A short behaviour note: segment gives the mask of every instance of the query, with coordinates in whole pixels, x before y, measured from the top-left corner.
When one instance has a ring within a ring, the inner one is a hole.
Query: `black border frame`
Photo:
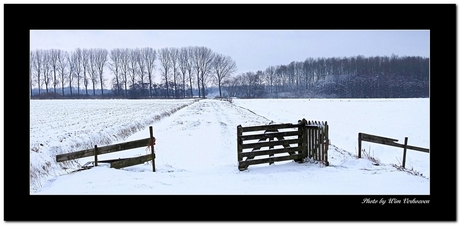
[[[4,145],[4,221],[11,221],[291,221],[456,221],[457,204],[456,183],[456,130],[444,131],[448,128],[452,129],[456,123],[456,104],[456,4],[451,4],[4,4],[4,109],[4,139],[10,145]],[[430,94],[431,130],[444,130],[442,137],[438,138],[439,133],[431,132],[431,163],[430,196],[343,195],[269,196],[263,195],[245,196],[224,195],[208,196],[70,196],[65,195],[53,196],[29,195],[28,161],[12,159],[28,158],[28,151],[12,141],[19,139],[17,131],[29,126],[26,120],[11,114],[19,111],[17,105],[29,104],[28,79],[24,74],[28,73],[29,29],[430,29]],[[364,198],[391,198],[405,198],[430,199],[428,205],[405,204],[395,205],[361,204]],[[184,12],[180,21],[168,19],[174,9]],[[80,208],[92,202],[101,202],[107,208]],[[307,214],[309,206],[324,203],[323,210],[314,210],[314,214]],[[17,83],[20,76],[24,95],[14,94],[18,92],[12,83]],[[114,207],[122,202],[132,202],[125,207]],[[248,205],[243,202],[249,199],[258,205]],[[110,213],[92,213],[106,210]],[[441,112],[443,121],[437,117]],[[450,122],[443,123],[448,117]],[[17,104],[19,96],[21,104]],[[173,202],[171,207],[167,202]]]

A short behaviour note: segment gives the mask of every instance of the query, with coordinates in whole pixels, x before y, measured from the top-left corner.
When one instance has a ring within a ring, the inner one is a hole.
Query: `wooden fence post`
[[[243,142],[241,138],[242,134],[242,127],[243,126],[239,125],[237,127],[237,151],[238,165],[238,169],[241,171],[245,170],[248,167],[244,167],[240,166],[240,162],[244,161],[243,160],[243,157],[241,156],[242,152],[242,146]]]
[[[302,147],[301,145],[302,151],[303,159],[304,162],[308,155],[307,150],[307,137],[306,120],[304,117],[301,122],[301,126],[300,126],[302,137],[301,135],[302,143]]]
[[[325,124],[326,140],[325,158],[325,165],[328,166],[329,166],[328,157],[329,140],[329,128],[326,120]]]
[[[405,141],[403,151],[403,158],[402,167],[405,168],[406,155],[407,147],[408,137],[405,137]]]
[[[318,136],[319,131],[316,127],[312,130],[314,130],[313,135],[314,144],[313,147],[313,159],[317,160],[321,160],[319,159],[318,158],[318,153],[317,155],[318,150],[319,140],[319,134]],[[316,121],[313,121],[313,125],[317,125]]]
[[[308,127],[307,130],[307,157],[310,158],[312,157],[312,141],[313,143],[312,135],[312,131],[311,127]],[[307,125],[311,125],[311,121],[309,121],[308,120]]]
[[[361,158],[361,149],[362,135],[361,133],[358,133],[358,158]]]
[[[274,141],[274,137],[270,137],[269,140],[269,142],[273,142]],[[275,148],[273,147],[275,146],[271,145],[269,146],[269,150],[271,150]],[[269,154],[269,158],[274,156],[274,154]],[[274,162],[269,162],[269,166],[270,165],[274,164]]]
[[[94,159],[95,165],[97,168],[98,164],[98,156],[97,149],[97,145],[95,145],[94,150]]]
[[[155,158],[154,147],[155,143],[153,135],[153,127],[151,126],[149,127],[150,137],[150,143],[152,158],[152,169],[154,173],[155,171]]]

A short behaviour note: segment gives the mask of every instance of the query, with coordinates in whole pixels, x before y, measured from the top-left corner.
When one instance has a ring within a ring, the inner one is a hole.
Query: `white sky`
[[[116,48],[133,48],[150,47],[157,49],[168,47],[175,47],[204,46],[209,48],[213,51],[231,57],[236,62],[238,69],[237,74],[250,71],[265,70],[268,66],[286,65],[293,61],[302,61],[309,57],[348,57],[362,55],[367,57],[374,56],[390,56],[394,54],[400,56],[415,56],[430,57],[430,35],[429,30],[30,30],[30,49],[61,49],[69,52],[79,48],[103,48],[109,50]]]

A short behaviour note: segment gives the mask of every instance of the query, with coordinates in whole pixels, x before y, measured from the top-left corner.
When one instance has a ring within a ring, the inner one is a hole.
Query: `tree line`
[[[247,98],[305,97],[372,98],[429,97],[429,58],[414,56],[407,56],[401,57],[393,55],[389,57],[385,56],[367,57],[362,56],[350,57],[316,58],[308,58],[303,61],[294,61],[287,65],[270,66],[264,70],[260,70],[256,72],[248,72],[240,74],[227,80],[224,86],[229,96]]]
[[[68,97],[91,96],[88,92],[88,86],[92,87],[92,95],[96,96],[96,89],[100,87],[100,95],[104,97],[104,87],[107,83],[107,78],[104,73],[104,69],[108,69],[114,77],[109,83],[111,91],[108,97],[134,98],[152,97],[173,98],[182,98],[196,96],[194,91],[198,91],[198,97],[205,98],[208,85],[217,85],[221,96],[223,82],[237,70],[236,63],[231,57],[217,53],[206,47],[165,48],[157,49],[146,47],[137,49],[117,48],[109,51],[105,49],[77,49],[71,52],[55,49],[46,50],[38,49],[30,52],[30,93],[32,97],[59,97],[66,96],[65,87],[69,89]],[[153,81],[158,70],[162,81],[158,83]]]
[[[88,86],[92,91],[92,95],[123,98],[184,98],[197,96],[203,98],[207,96],[210,85],[217,88],[219,97],[263,98],[292,97],[396,98],[403,97],[429,97],[429,58],[414,56],[382,56],[370,57],[358,56],[352,57],[308,58],[303,61],[294,61],[287,65],[270,66],[264,70],[246,72],[235,75],[237,67],[231,57],[217,53],[206,47],[191,47],[155,49],[147,47],[134,49],[118,48],[109,51],[104,49],[77,49],[70,52],[55,49],[30,51],[30,93],[32,97],[89,97]],[[157,72],[162,80],[158,83],[153,82]],[[109,83],[104,71],[109,72],[113,75]],[[104,86],[109,86],[109,93],[104,94]]]

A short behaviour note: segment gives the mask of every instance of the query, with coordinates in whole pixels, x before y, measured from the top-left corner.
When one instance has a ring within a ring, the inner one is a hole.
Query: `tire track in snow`
[[[254,113],[236,106],[226,101],[222,101],[206,99],[195,103],[179,111],[173,115],[156,124],[154,128],[157,141],[155,146],[157,158],[155,163],[160,168],[169,165],[167,170],[171,171],[171,167],[187,171],[199,169],[208,169],[217,166],[237,166],[236,147],[236,129],[238,125],[247,126],[268,124],[270,120]]]

